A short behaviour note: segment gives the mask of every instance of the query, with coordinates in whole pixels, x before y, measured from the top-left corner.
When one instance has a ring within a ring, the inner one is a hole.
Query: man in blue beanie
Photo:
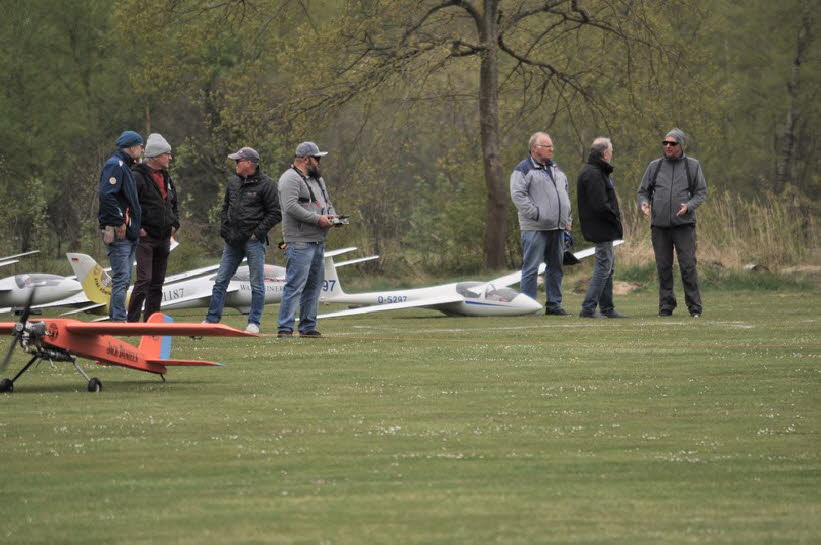
[[[124,131],[116,140],[117,149],[103,166],[99,186],[99,224],[110,262],[112,280],[109,316],[111,322],[125,322],[127,318],[125,301],[130,282],[131,271],[141,227],[141,209],[134,179],[130,168],[140,156],[143,150],[143,138],[135,131]]]

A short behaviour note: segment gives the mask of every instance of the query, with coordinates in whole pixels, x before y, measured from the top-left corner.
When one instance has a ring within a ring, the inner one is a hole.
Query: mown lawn
[[[4,476],[0,494],[0,542],[33,544],[248,543],[344,544],[383,543],[610,543],[821,543],[821,322],[815,312],[821,305],[819,292],[706,292],[704,318],[656,319],[654,292],[616,298],[620,310],[634,316],[631,320],[598,321],[540,316],[496,319],[447,318],[423,309],[323,321],[324,340],[178,339],[174,354],[226,362],[225,368],[175,368],[163,384],[153,375],[85,365],[105,386],[99,395],[85,392],[85,381],[70,366],[42,364],[17,382],[15,394],[0,395],[0,449]],[[263,332],[274,332],[276,305],[265,312]],[[202,311],[173,314],[178,321],[201,321]],[[581,296],[570,294],[566,308],[577,313]],[[236,314],[226,320],[231,326],[244,323]]]

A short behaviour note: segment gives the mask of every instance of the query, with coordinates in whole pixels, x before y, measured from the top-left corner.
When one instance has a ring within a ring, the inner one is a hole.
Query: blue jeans
[[[137,243],[124,238],[106,245],[106,249],[111,269],[112,286],[109,307],[110,322],[127,322],[126,300]]]
[[[294,329],[296,306],[299,301],[300,310],[299,333],[306,333],[315,330],[317,322],[317,307],[324,279],[324,243],[288,242],[286,250],[286,280],[280,305],[278,320],[278,331],[292,333]]]
[[[595,313],[597,304],[602,314],[608,314],[614,311],[613,292],[614,252],[612,242],[596,243],[595,250],[595,261],[591,280],[582,305],[582,313],[589,315]]]
[[[563,271],[562,267],[564,250],[563,231],[562,229],[547,231],[523,230],[521,234],[523,257],[522,276],[520,285],[522,293],[536,300],[538,270],[541,263],[546,263],[546,268],[544,274],[545,289],[547,296],[547,309],[551,311],[560,309],[562,300],[561,284],[563,277]]]
[[[234,245],[225,244],[216,280],[213,287],[209,308],[205,321],[209,323],[217,323],[221,320],[225,296],[229,283],[236,272],[243,258],[247,258],[250,276],[251,292],[251,308],[248,318],[248,323],[259,325],[264,307],[265,301],[264,275],[265,245],[262,241],[250,240],[242,244]]]

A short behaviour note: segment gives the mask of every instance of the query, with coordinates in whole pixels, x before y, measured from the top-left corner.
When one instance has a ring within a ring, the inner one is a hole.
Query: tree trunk
[[[498,0],[484,0],[483,25],[479,32],[484,50],[481,56],[479,109],[480,113],[480,130],[484,171],[487,193],[487,217],[484,241],[484,262],[489,269],[502,269],[505,264],[504,253],[507,225],[507,206],[508,194],[503,173],[500,155],[500,134],[498,114],[498,71],[497,18]]]
[[[776,174],[777,182],[775,188],[777,192],[783,191],[787,184],[794,182],[794,164],[796,152],[796,128],[798,121],[796,109],[800,86],[800,71],[804,55],[809,39],[810,30],[808,28],[807,19],[805,17],[798,32],[796,43],[796,52],[793,62],[790,78],[787,83],[788,101],[784,131],[781,138],[781,148]]]

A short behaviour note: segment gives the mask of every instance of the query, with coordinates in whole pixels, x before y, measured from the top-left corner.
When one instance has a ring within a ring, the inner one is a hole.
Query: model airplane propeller
[[[29,320],[31,313],[31,303],[35,297],[33,289],[29,300],[22,312],[18,322],[0,323],[0,331],[10,331],[14,339],[0,367],[0,372],[7,367],[15,349],[18,345],[32,357],[28,362],[12,379],[4,378],[0,381],[0,392],[12,392],[16,381],[38,360],[70,362],[74,367],[88,382],[88,391],[97,392],[102,389],[102,384],[98,378],[90,378],[76,362],[77,357],[89,359],[98,364],[119,366],[160,375],[163,380],[168,366],[214,366],[222,364],[208,361],[171,358],[171,336],[257,336],[220,324],[198,324],[172,323],[170,318],[159,313],[152,315],[146,323],[90,323],[67,319],[55,319]],[[140,344],[136,347],[113,336],[128,336],[143,335]]]

